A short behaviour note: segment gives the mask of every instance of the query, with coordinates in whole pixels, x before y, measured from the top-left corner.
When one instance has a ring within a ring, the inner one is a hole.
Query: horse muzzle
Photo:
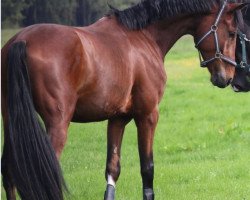
[[[224,88],[228,86],[232,81],[234,79],[230,78],[226,78],[222,73],[215,73],[217,74],[212,74],[211,79],[212,84],[215,86],[216,86],[220,88]]]

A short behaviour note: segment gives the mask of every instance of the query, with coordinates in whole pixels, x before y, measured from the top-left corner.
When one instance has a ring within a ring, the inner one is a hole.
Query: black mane
[[[210,11],[213,5],[220,5],[224,0],[144,0],[136,5],[121,11],[114,8],[111,8],[114,14],[118,19],[121,23],[130,29],[141,29],[145,27],[155,21],[164,18],[169,18],[178,15],[183,14],[187,14],[206,13]]]

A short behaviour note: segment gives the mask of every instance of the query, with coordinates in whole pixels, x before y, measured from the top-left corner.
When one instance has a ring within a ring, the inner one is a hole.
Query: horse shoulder
[[[157,107],[163,95],[167,78],[163,62],[161,55],[158,50],[154,43],[142,36],[140,47],[135,47],[135,51],[134,58],[136,64],[135,69],[135,80],[133,88],[133,95],[132,93],[133,98],[134,110],[136,113],[138,115],[150,113]]]

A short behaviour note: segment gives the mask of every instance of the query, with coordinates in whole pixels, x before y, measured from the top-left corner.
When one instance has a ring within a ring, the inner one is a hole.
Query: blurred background
[[[2,0],[2,27],[3,29],[7,28],[20,27],[31,25],[37,23],[56,23],[68,25],[81,26],[88,25],[92,23],[107,13],[109,9],[108,4],[116,7],[120,9],[123,9],[132,5],[140,0],[78,0],[18,0]]]

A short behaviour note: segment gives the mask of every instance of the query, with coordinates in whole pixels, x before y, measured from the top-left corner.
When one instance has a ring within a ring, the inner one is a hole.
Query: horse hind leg
[[[52,104],[48,105],[46,110],[49,110],[49,114],[46,113],[43,117],[45,124],[47,132],[48,133],[54,150],[58,159],[59,160],[67,139],[67,133],[70,122],[72,118],[75,107],[75,104],[76,100],[68,101],[67,103],[66,99],[63,101],[59,101],[61,102],[59,105],[58,101],[57,101]]]
[[[44,75],[36,74],[36,79],[32,79],[33,85],[41,88],[38,90],[33,90],[34,94],[33,95],[35,100],[37,111],[40,115],[45,124],[46,130],[50,138],[51,143],[54,150],[58,159],[59,159],[67,139],[67,131],[74,112],[77,99],[76,91],[68,80],[65,72],[62,71],[63,76],[57,76],[52,70],[45,78]],[[38,66],[43,67],[43,63],[36,63]],[[56,66],[52,66],[53,69],[57,67]],[[46,78],[46,81],[42,80]]]
[[[47,110],[51,110],[50,111],[48,115],[43,115],[43,119],[45,124],[46,130],[50,138],[51,143],[57,158],[59,160],[67,139],[67,132],[69,124],[73,114],[74,108],[74,102],[70,105],[72,106],[64,107],[66,109],[59,109],[54,106],[47,107]],[[62,185],[66,192],[68,192],[68,189],[66,184],[63,179],[62,181]]]
[[[137,117],[135,120],[138,131],[138,141],[140,160],[141,169],[141,173],[143,185],[143,200],[154,200],[153,182],[154,174],[153,152],[153,141],[155,129],[158,119],[158,111],[156,108],[153,112],[148,115],[144,116]]]
[[[69,124],[68,122],[63,122],[59,124],[53,123],[47,127],[47,130],[49,135],[51,139],[51,142],[55,152],[58,159],[59,160],[64,147],[67,139],[67,132]]]
[[[107,155],[106,170],[105,174],[107,182],[107,187],[104,196],[104,200],[114,200],[115,198],[115,184],[119,177],[120,173],[120,152],[122,140],[123,135],[126,124],[131,120],[127,118],[117,118],[115,119],[110,119],[108,123],[107,140]]]

